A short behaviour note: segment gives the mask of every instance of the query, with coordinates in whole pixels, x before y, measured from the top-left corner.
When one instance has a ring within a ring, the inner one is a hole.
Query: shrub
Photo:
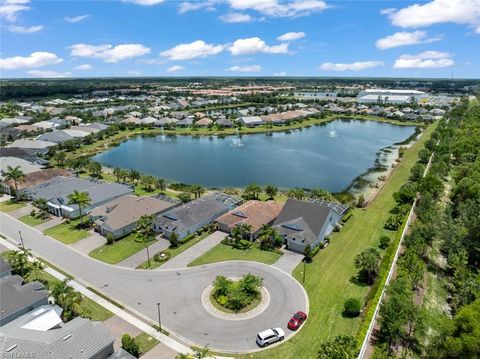
[[[174,232],[173,231],[169,238],[170,246],[171,248],[175,248],[178,247],[179,243],[178,242],[178,235]]]
[[[390,242],[390,237],[385,235],[384,235],[380,238],[379,246],[380,247],[378,248],[385,249],[389,246]]]
[[[359,300],[355,298],[349,298],[344,304],[344,314],[350,317],[356,317],[360,314],[361,308],[361,304]]]
[[[341,221],[344,223],[345,223],[353,216],[353,212],[350,212],[348,213],[343,217]]]
[[[35,217],[37,214],[37,212],[33,209],[30,214],[31,217]]]
[[[126,351],[128,352],[135,357],[138,358],[140,354],[140,350],[138,342],[128,334],[124,334],[122,337],[122,348]]]
[[[107,245],[109,245],[113,244],[114,240],[112,233],[108,233],[106,237],[106,241]]]
[[[403,221],[404,216],[400,214],[396,214],[390,216],[385,223],[384,226],[385,229],[390,230],[396,231],[401,225]]]

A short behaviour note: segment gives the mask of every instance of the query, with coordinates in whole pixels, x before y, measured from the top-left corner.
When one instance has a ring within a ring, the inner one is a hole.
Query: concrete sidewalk
[[[206,252],[220,243],[223,239],[227,237],[227,233],[216,231],[205,238],[198,243],[171,259],[161,266],[161,269],[174,269],[185,268],[191,262]]]

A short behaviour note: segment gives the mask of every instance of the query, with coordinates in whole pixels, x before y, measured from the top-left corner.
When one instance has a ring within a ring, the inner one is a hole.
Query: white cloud
[[[258,53],[283,54],[288,53],[288,44],[286,43],[281,44],[277,45],[269,46],[261,39],[257,37],[251,37],[253,38],[237,39],[229,48],[229,50],[233,56],[240,55],[244,55]]]
[[[383,15],[389,15],[396,11],[398,9],[392,8],[385,8],[387,9],[383,9],[379,12]]]
[[[184,67],[179,65],[175,65],[170,67],[166,70],[166,71],[170,73],[178,72],[183,70],[184,68]]]
[[[131,3],[144,6],[149,6],[156,5],[160,4],[164,2],[164,0],[122,0],[122,2],[129,3]]]
[[[282,41],[291,41],[300,39],[305,37],[306,36],[305,32],[289,32],[277,37],[277,40]]]
[[[178,13],[182,14],[191,11],[201,10],[204,9],[208,10],[213,11],[215,10],[214,5],[220,1],[216,0],[210,0],[200,1],[198,0],[194,2],[185,1],[180,4],[178,9]]]
[[[372,68],[385,65],[382,61],[362,61],[364,62],[342,63],[329,63],[331,62],[321,64],[320,67],[321,70],[330,71],[358,71],[370,68]]]
[[[26,34],[33,33],[40,31],[45,27],[41,25],[32,26],[28,27],[12,25],[7,27],[7,30],[11,32],[18,33]]]
[[[71,50],[71,56],[90,58],[98,58],[110,63],[114,63],[131,58],[145,55],[150,53],[150,49],[140,44],[121,44],[116,46],[108,45],[110,44],[100,45],[76,44],[69,47]]]
[[[247,14],[235,12],[230,12],[232,13],[225,14],[219,17],[223,22],[228,23],[241,23],[250,22],[254,20],[253,17]]]
[[[34,70],[30,70],[32,71],[27,71],[28,74],[34,77],[43,78],[62,78],[71,76],[73,74],[70,72],[62,72],[50,71]]]
[[[87,15],[82,15],[70,17],[65,17],[64,20],[70,23],[77,23],[82,21],[90,17],[90,15],[86,14]]]
[[[277,72],[272,75],[275,76],[282,77],[287,76],[287,72],[283,71],[281,72]]]
[[[263,68],[259,65],[252,65],[240,66],[236,65],[226,69],[226,71],[239,72],[260,72],[262,69]]]
[[[451,54],[447,52],[431,51],[426,51],[416,55],[411,55],[405,54],[396,59],[393,67],[397,69],[428,68],[439,68],[451,66],[455,63],[451,58]]]
[[[427,38],[427,33],[424,31],[417,31],[411,32],[398,32],[392,35],[380,39],[376,41],[376,47],[380,49],[387,49],[402,46],[418,44],[425,43],[430,43],[436,41],[441,40],[441,36],[431,38]]]
[[[479,0],[434,0],[423,4],[414,4],[399,10],[392,12],[389,16],[392,24],[404,28],[426,27],[435,24],[452,22],[453,23],[468,25],[474,27],[476,32],[480,34],[480,5]]]
[[[180,44],[172,48],[167,50],[160,53],[161,56],[168,58],[171,60],[186,60],[195,58],[200,57],[204,57],[217,54],[224,50],[224,45],[219,45],[207,44],[202,40],[198,40],[191,43],[185,44]]]
[[[31,7],[26,5],[30,3],[30,0],[4,0],[0,2],[0,17],[12,22],[16,20],[20,12],[25,11],[31,10]]]
[[[28,56],[24,57],[18,56],[7,58],[0,58],[0,69],[4,69],[9,70],[9,69],[28,68],[33,68],[51,65],[60,63],[64,60],[49,52],[33,52]]]
[[[292,1],[274,0],[228,0],[229,3],[232,9],[239,10],[254,10],[264,15],[274,17],[290,17],[307,15],[314,12],[319,12],[329,8],[325,1],[321,0],[296,0]]]
[[[92,69],[92,65],[88,64],[81,64],[83,65],[79,65],[73,68],[76,70],[88,70]]]

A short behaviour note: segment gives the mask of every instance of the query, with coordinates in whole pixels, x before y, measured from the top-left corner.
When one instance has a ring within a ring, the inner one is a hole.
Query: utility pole
[[[160,332],[162,331],[161,322],[161,317],[160,306],[160,302],[157,302],[158,319],[159,326],[159,330]]]
[[[303,279],[302,283],[305,283],[306,269],[306,260],[305,257],[303,261],[304,263],[303,275]]]
[[[25,247],[22,235],[21,230],[18,231],[22,247],[23,250],[25,250]]]
[[[149,250],[148,245],[146,248],[147,254],[148,268],[150,268],[150,261]]]

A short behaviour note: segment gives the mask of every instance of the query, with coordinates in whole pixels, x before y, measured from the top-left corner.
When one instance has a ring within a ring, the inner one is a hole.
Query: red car
[[[303,323],[307,318],[307,316],[304,312],[300,311],[299,311],[295,313],[289,321],[287,326],[289,329],[294,331],[298,329]]]

